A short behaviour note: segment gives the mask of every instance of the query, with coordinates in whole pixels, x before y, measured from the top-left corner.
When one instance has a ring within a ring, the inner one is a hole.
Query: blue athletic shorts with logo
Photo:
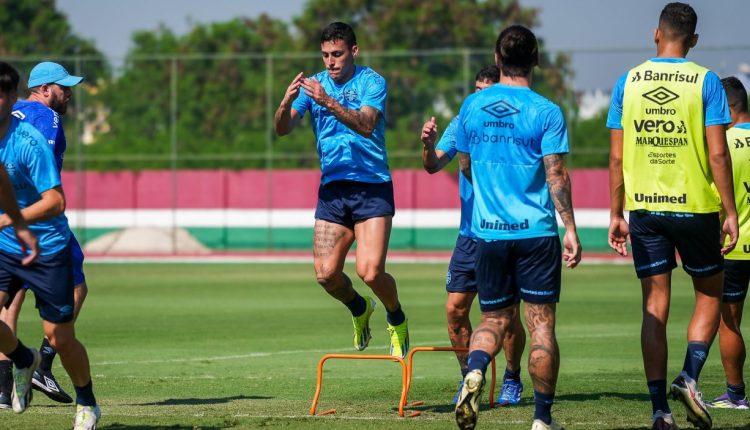
[[[70,240],[71,254],[73,269],[74,285],[77,286],[85,282],[85,276],[83,270],[84,255],[81,247],[74,235],[71,232]],[[22,286],[27,289],[29,288],[27,285]]]
[[[459,235],[456,241],[456,245],[452,254],[446,278],[446,291],[450,293],[473,293],[477,292],[477,286],[475,269],[477,241],[464,235]]]
[[[28,266],[22,265],[20,256],[0,252],[0,291],[6,292],[12,298],[24,284],[28,285],[30,290],[34,292],[37,308],[43,320],[55,323],[61,323],[73,321],[74,293],[73,274],[70,243],[64,249],[55,254],[38,257],[34,263]]]
[[[519,303],[521,299],[528,303],[541,304],[558,302],[561,288],[561,265],[562,252],[559,236],[508,240],[485,241],[481,239],[477,239],[477,254],[476,273],[480,307],[483,312],[498,310]]]
[[[319,190],[318,202],[314,218],[346,226],[352,230],[356,222],[378,217],[393,216],[395,212],[393,185],[391,181],[380,183],[370,183],[340,180],[320,185]]]
[[[743,303],[748,293],[748,285],[750,282],[750,260],[732,260],[726,259],[724,262],[724,285],[722,301],[725,303]]]
[[[675,251],[679,252],[684,270],[692,277],[707,277],[721,272],[724,266],[720,241],[720,221],[718,213],[700,214],[690,214],[666,212],[652,212],[639,210],[630,212],[629,225],[634,264],[638,279],[666,273],[677,267]]]

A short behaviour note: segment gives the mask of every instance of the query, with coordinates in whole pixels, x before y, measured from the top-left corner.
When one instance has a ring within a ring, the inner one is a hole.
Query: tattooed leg
[[[514,318],[515,313],[518,312],[518,305],[513,305],[496,311],[482,312],[482,321],[472,335],[470,351],[480,350],[485,352],[494,357],[501,349],[505,335],[510,325]]]
[[[535,391],[551,395],[555,392],[560,360],[558,346],[555,334],[555,316],[556,304],[535,304],[525,303],[525,310],[526,321],[530,338],[530,347],[528,369],[532,379]]]
[[[473,292],[463,293],[449,292],[446,306],[446,310],[448,325],[448,332],[451,345],[456,348],[469,348],[472,332],[472,326],[469,316],[472,302],[477,294]],[[456,355],[462,370],[467,369],[468,365],[467,360],[468,352],[461,351],[457,351]]]
[[[341,225],[321,220],[316,220],[314,229],[313,248],[314,265],[317,281],[330,295],[343,303],[351,301],[356,296],[351,281],[343,272],[346,255],[352,244],[354,239],[353,231]]]

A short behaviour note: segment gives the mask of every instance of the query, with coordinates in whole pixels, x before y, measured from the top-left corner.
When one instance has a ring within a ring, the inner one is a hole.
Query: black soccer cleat
[[[1,392],[0,393],[0,409],[9,409],[13,406],[12,405],[11,393]]]
[[[32,383],[32,387],[36,390],[40,391],[52,400],[60,403],[64,403],[68,404],[73,402],[73,400],[60,386],[51,372],[38,369],[33,373]]]

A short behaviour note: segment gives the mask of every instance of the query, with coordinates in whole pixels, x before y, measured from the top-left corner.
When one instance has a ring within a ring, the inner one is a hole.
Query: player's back
[[[558,234],[553,205],[549,195],[542,158],[550,154],[563,154],[568,152],[567,129],[560,108],[556,105],[527,87],[508,86],[499,84],[486,89],[469,97],[464,104],[459,115],[461,123],[459,127],[459,151],[468,148],[472,163],[471,168],[475,194],[475,208],[473,214],[473,231],[482,239],[497,239],[547,236]]]

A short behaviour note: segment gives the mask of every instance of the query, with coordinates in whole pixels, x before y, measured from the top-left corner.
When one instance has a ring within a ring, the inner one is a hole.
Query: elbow
[[[432,174],[439,172],[441,169],[434,165],[423,164],[424,169],[427,173]]]

